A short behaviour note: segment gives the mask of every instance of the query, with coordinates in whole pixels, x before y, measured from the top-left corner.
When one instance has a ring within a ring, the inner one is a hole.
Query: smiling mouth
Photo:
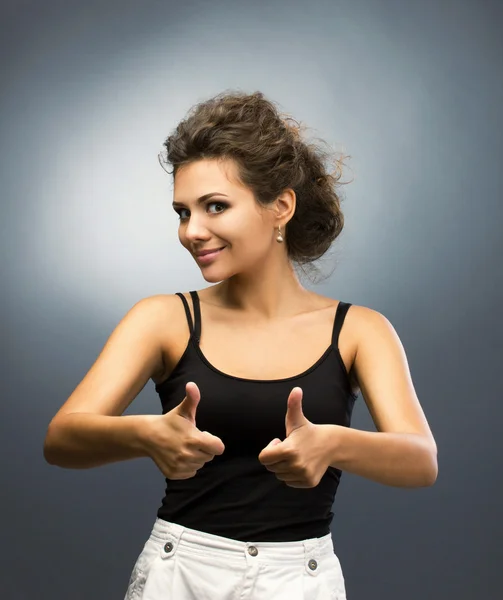
[[[210,255],[216,253],[226,247],[224,245],[224,247],[213,249],[215,250],[207,251],[202,251],[205,253],[200,254],[196,253],[197,258],[198,257],[202,257]]]
[[[209,262],[212,258],[217,256],[222,250],[226,248],[226,246],[223,247],[216,250],[206,254],[202,255],[196,255],[196,259],[202,263]]]

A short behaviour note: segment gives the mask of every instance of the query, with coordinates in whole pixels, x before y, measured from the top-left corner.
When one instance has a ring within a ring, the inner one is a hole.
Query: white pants
[[[345,585],[340,562],[334,551],[331,535],[294,542],[243,542],[202,532],[157,518],[150,535],[133,568],[124,600],[346,600]]]

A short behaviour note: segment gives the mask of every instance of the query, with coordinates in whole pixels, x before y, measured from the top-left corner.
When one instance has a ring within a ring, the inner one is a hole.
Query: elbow
[[[437,479],[438,473],[438,469],[434,470],[430,470],[426,471],[425,476],[424,482],[422,486],[423,487],[430,487],[434,485]]]
[[[50,424],[47,431],[43,446],[43,456],[46,462],[51,465],[56,465],[57,461],[56,457],[57,451],[56,436],[54,431],[54,427]]]
[[[412,467],[413,473],[409,471],[409,483],[405,486],[415,488],[430,487],[434,485],[438,476],[438,470],[437,449],[435,444],[429,443],[424,443],[418,451],[413,462],[409,465],[409,469]]]
[[[433,470],[432,471],[431,477],[429,485],[432,486],[436,482],[438,475],[438,464],[436,458],[435,461],[435,465]]]
[[[434,445],[430,450],[427,456],[427,460],[424,469],[424,482],[423,487],[429,487],[433,486],[437,479],[438,475],[438,464],[437,449]]]
[[[54,459],[54,455],[53,448],[50,443],[50,442],[47,435],[46,437],[43,446],[43,456],[46,462],[51,465],[55,464]]]

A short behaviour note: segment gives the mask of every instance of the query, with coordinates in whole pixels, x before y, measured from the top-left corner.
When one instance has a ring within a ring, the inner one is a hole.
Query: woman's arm
[[[162,346],[162,336],[167,330],[163,323],[169,322],[169,297],[154,296],[140,301],[131,308],[112,333],[94,364],[49,424],[44,444],[44,458],[51,464],[68,468],[89,468],[113,462],[146,456],[143,441],[147,433],[148,415],[121,416],[151,378],[163,371]]]
[[[436,481],[438,470],[436,448],[426,436],[409,433],[373,432],[352,429],[335,425],[327,425],[333,429],[332,442],[329,449],[331,466],[372,480],[386,485],[400,487],[425,487],[433,485]]]
[[[145,437],[143,433],[146,424],[144,415],[112,416],[80,412],[61,415],[56,426],[50,426],[48,432],[44,446],[44,457],[49,464],[71,469],[86,469],[114,462],[148,456],[144,444]]]
[[[353,367],[361,392],[378,431],[370,432],[335,426],[332,435],[328,436],[331,466],[389,485],[403,487],[416,487],[433,485],[438,475],[437,448],[434,438],[414,389],[404,348],[395,330],[389,321],[377,311],[361,306],[352,306],[350,312],[357,331],[357,349]]]

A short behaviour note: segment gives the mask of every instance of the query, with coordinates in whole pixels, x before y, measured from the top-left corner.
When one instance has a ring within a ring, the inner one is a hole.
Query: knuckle
[[[182,448],[179,448],[175,455],[177,464],[178,463],[182,463],[189,459],[190,455],[190,452],[184,447],[180,447]]]
[[[193,451],[197,449],[197,448],[200,444],[200,440],[196,439],[198,438],[192,434],[190,434],[185,438],[184,443],[184,445],[188,450]]]

